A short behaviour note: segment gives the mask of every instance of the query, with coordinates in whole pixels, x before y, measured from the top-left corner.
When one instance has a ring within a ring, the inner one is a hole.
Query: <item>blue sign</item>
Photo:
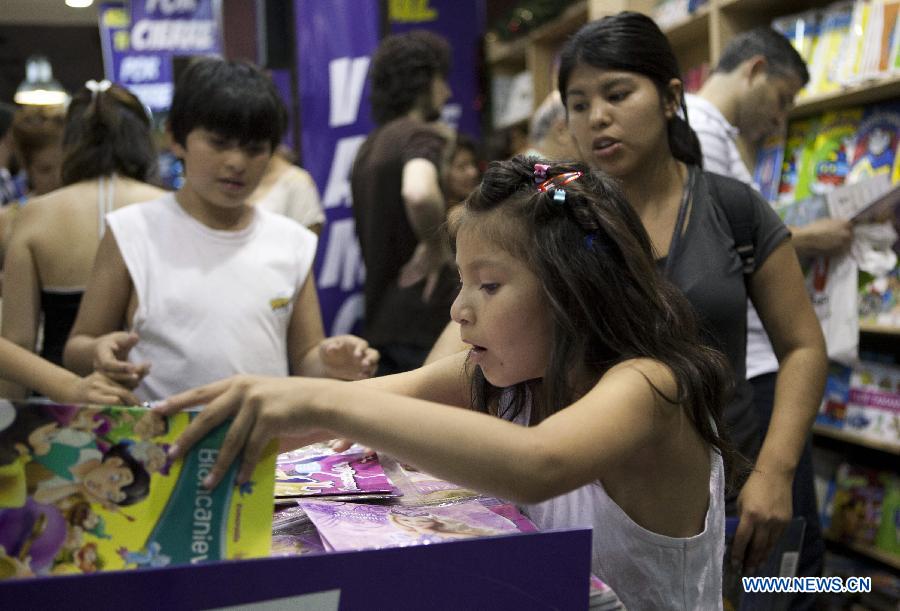
[[[132,0],[130,14],[119,5],[103,5],[100,9],[100,30],[107,78],[129,89],[148,106],[155,111],[168,109],[174,87],[173,58],[177,56],[218,55],[222,51],[219,0]]]
[[[380,40],[380,2],[376,0],[295,0],[294,10],[297,39],[297,64],[300,98],[302,165],[310,172],[320,191],[327,220],[320,238],[315,270],[319,297],[326,334],[331,335],[351,332],[362,319],[364,308],[362,290],[365,273],[352,212],[350,173],[358,149],[374,126],[368,101],[368,73],[371,57]]]

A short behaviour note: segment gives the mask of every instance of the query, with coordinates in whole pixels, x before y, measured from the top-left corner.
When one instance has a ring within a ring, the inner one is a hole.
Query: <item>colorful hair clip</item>
[[[583,172],[579,171],[575,171],[557,175],[544,181],[537,187],[538,191],[545,192],[551,188],[555,188],[558,189],[574,181],[583,176]]]
[[[596,233],[591,233],[584,236],[584,241],[585,247],[589,250],[593,250],[594,245],[596,238]]]
[[[565,190],[561,189],[555,189],[553,196],[553,202],[560,204],[564,204],[566,199],[566,194]]]
[[[544,164],[536,163],[534,166],[534,179],[537,184],[545,180],[547,175],[547,172],[550,166],[548,164]]]

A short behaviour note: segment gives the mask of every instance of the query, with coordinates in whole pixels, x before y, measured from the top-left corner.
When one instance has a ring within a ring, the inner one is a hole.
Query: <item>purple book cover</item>
[[[519,532],[516,525],[477,502],[465,502],[447,506],[423,507],[418,508],[323,501],[301,501],[300,505],[307,513],[317,528],[326,548],[340,551],[417,545]]]
[[[356,446],[342,453],[335,453],[323,443],[279,455],[276,466],[275,495],[281,497],[347,495],[357,494],[366,495],[391,493],[395,490],[380,464],[376,454],[367,454],[360,448]]]

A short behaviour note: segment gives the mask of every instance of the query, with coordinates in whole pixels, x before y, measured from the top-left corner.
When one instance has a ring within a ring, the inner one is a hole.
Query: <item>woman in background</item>
[[[30,351],[36,351],[39,325],[43,314],[44,334],[40,355],[53,363],[61,364],[62,352],[77,311],[105,225],[105,214],[126,205],[159,197],[163,191],[146,183],[154,172],[156,156],[150,133],[150,119],[141,102],[128,90],[108,82],[90,81],[73,96],[67,113],[63,141],[62,188],[35,200],[22,209],[14,229],[7,257],[2,326],[2,336]],[[0,387],[0,395],[15,398],[24,396],[23,387],[4,383]]]

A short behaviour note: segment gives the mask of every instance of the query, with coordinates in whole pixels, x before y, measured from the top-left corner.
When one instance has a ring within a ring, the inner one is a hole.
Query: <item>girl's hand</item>
[[[139,342],[138,334],[120,331],[107,334],[97,338],[94,347],[93,367],[95,372],[99,372],[110,379],[123,385],[130,389],[136,388],[142,379],[149,373],[150,363],[136,364],[127,361],[129,352]]]
[[[217,485],[237,456],[241,455],[241,463],[236,482],[242,483],[248,480],[270,440],[284,436],[291,437],[293,442],[302,445],[331,439],[333,435],[314,428],[309,417],[308,402],[302,401],[315,388],[316,380],[301,378],[270,378],[244,375],[230,378],[178,394],[156,405],[152,410],[167,417],[187,407],[205,404],[204,408],[190,424],[169,451],[169,456],[174,459],[184,456],[193,445],[228,418],[234,419],[225,437],[216,462],[203,484],[210,490]]]
[[[114,405],[140,405],[141,401],[128,389],[103,375],[102,373],[95,372],[86,377],[79,378],[71,394],[65,401],[69,402]]]
[[[354,335],[342,335],[323,339],[319,345],[319,356],[326,372],[329,377],[346,380],[355,380],[369,378],[375,373],[380,357],[378,351],[370,347],[367,341]]]

